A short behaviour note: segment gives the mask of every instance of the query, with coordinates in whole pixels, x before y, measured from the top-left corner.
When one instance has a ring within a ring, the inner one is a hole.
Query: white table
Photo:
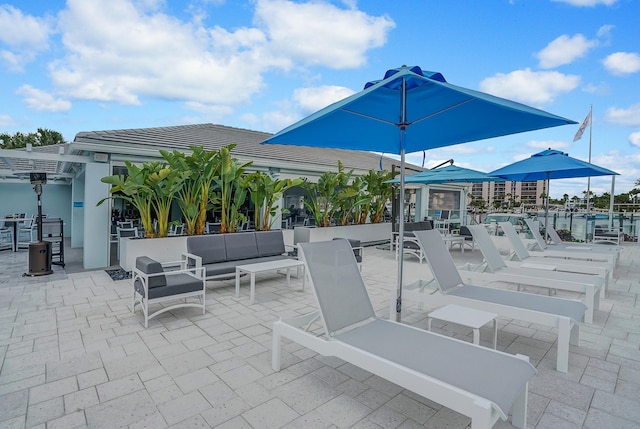
[[[494,333],[493,338],[493,348],[496,349],[497,345],[497,324],[496,320],[497,314],[492,313],[479,310],[457,305],[448,305],[435,310],[427,315],[428,330],[431,331],[431,323],[432,319],[436,319],[469,327],[473,329],[473,340],[474,344],[479,345],[479,328],[492,321]]]
[[[446,235],[442,236],[442,238],[445,243],[448,247],[450,249],[452,248],[454,244],[459,244],[461,248],[461,253],[464,253],[464,244],[466,239],[464,236],[456,235]]]
[[[276,260],[236,266],[235,287],[236,293],[235,295],[238,299],[240,295],[240,274],[244,272],[250,274],[250,299],[249,304],[253,306],[255,299],[255,277],[256,273],[282,270],[286,268],[287,284],[290,288],[290,270],[293,268],[304,268],[304,264],[302,261],[293,259],[279,259],[281,260]],[[303,272],[303,277],[302,290],[305,290],[306,282],[306,276]]]

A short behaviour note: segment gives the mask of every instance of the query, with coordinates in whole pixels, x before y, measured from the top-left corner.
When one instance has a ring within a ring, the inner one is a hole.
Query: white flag
[[[581,139],[582,136],[586,127],[591,125],[591,118],[592,112],[591,109],[589,113],[582,123],[579,128],[573,139],[573,143],[574,142],[578,140]]]

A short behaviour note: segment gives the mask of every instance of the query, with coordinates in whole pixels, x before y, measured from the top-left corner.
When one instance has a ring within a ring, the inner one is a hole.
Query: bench
[[[283,233],[279,230],[271,231],[254,231],[237,233],[202,235],[204,236],[187,236],[187,253],[183,254],[183,259],[189,267],[205,267],[205,276],[207,280],[221,280],[235,278],[236,266],[285,259],[293,259],[286,252]]]

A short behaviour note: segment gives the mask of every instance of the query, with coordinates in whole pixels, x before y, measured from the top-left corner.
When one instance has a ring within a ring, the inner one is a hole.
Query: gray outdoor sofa
[[[236,266],[268,261],[291,258],[286,252],[283,234],[279,229],[271,231],[261,231],[224,234],[215,234],[187,237],[187,253],[182,256],[186,261],[188,266],[205,267],[207,280],[216,280],[232,278],[236,271]]]

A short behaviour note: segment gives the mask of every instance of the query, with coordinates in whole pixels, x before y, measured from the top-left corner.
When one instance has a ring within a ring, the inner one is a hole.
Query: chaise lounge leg
[[[584,318],[585,323],[593,324],[594,309],[598,307],[597,302],[599,299],[599,295],[596,295],[595,289],[593,285],[587,285],[585,292],[585,303],[587,307]]]
[[[488,429],[492,428],[494,422],[492,416],[492,411],[491,407],[488,403],[484,402],[480,403],[476,402],[475,404],[476,406],[472,414],[471,419],[471,429]]]
[[[282,323],[278,321],[274,322],[272,330],[272,369],[277,372],[281,370],[281,344],[280,323]]]
[[[569,345],[572,336],[571,321],[567,318],[560,318],[558,328],[557,357],[556,370],[563,373],[568,373]]]
[[[514,402],[512,406],[512,424],[517,427],[522,429],[526,429],[526,419],[528,396],[528,382],[523,391],[519,395]]]

